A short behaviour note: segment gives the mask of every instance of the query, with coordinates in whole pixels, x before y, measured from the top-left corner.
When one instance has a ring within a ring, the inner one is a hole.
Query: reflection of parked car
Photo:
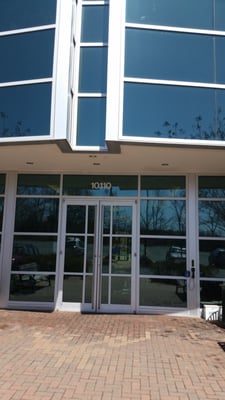
[[[80,238],[75,237],[68,237],[66,241],[66,249],[68,252],[68,249],[72,249],[74,255],[75,255],[79,256],[84,254],[84,245]]]
[[[186,257],[186,248],[181,247],[177,246],[171,246],[168,251],[166,257],[166,261],[170,261],[177,262],[185,261]]]
[[[15,244],[13,248],[12,267],[12,269],[24,269],[29,270],[33,268],[37,267],[37,258],[39,255],[39,251],[37,247],[32,244]]]
[[[225,249],[221,248],[217,248],[210,253],[209,258],[209,265],[214,266],[218,268],[225,268]]]

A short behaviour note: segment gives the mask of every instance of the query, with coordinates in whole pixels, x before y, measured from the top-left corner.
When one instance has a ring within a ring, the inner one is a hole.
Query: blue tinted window
[[[6,36],[0,37],[0,53],[5,55],[1,58],[0,69],[0,82],[24,80],[39,78],[50,77],[52,74],[53,54],[54,40],[54,30],[47,30],[45,31],[32,32],[24,34]]]
[[[225,1],[223,0],[216,0],[215,3],[215,29],[220,30],[225,30]]]
[[[83,6],[82,11],[82,25],[81,42],[108,42],[108,6]]]
[[[216,76],[213,69],[214,65],[214,53],[217,67],[217,79],[220,83],[225,82],[225,37],[214,38],[210,36],[190,34],[162,32],[148,30],[126,29],[126,48],[125,71],[125,76],[136,77],[178,80],[204,82],[214,82]]]
[[[22,28],[42,25],[51,24],[55,23],[56,11],[56,0],[0,0],[0,31],[10,30]]]
[[[169,86],[159,85],[132,84],[127,83],[124,90],[124,106],[123,129],[123,134],[130,136],[137,136],[161,138],[182,138],[217,140],[225,140],[225,91],[199,88]]]
[[[223,176],[202,176],[200,177],[199,178],[199,197],[204,198],[225,198],[225,177]]]
[[[141,200],[140,207],[140,230],[141,234],[146,235],[152,234],[161,235],[185,235],[186,231],[186,220],[185,201],[179,200],[163,200],[160,199],[156,200]]]
[[[210,236],[214,237],[225,236],[225,213],[224,215],[225,201],[199,201],[199,236]]]
[[[58,224],[58,214],[59,200],[52,198],[17,198],[16,206],[15,223],[15,232],[57,232]]]
[[[225,81],[225,56],[224,58],[225,50],[225,38],[223,37],[219,37],[215,39],[215,46],[216,58],[215,62],[216,68],[215,74],[216,78],[216,82],[220,83],[224,83]],[[224,21],[225,19],[225,10],[224,12]]]
[[[181,176],[141,176],[141,196],[146,197],[185,197],[185,177]]]
[[[126,13],[126,18],[127,22],[131,22],[145,24],[150,24],[171,26],[175,26],[208,29],[218,28],[214,26],[213,9],[213,0],[156,0],[143,0],[139,1],[135,0],[127,0]],[[224,13],[219,13],[225,10],[221,0],[215,0],[216,7],[217,11],[216,15],[219,19],[218,24],[222,25],[224,30],[225,23],[221,21],[224,17]]]
[[[137,192],[138,184],[137,176],[130,176],[108,175],[64,175],[63,180],[63,194],[65,195],[96,196],[111,196],[115,197],[126,196],[137,196]]]
[[[60,179],[59,175],[53,175],[21,174],[22,175],[18,175],[17,194],[24,195],[55,195],[59,194]]]
[[[26,136],[49,135],[50,131],[50,117],[51,95],[51,84],[38,84],[34,85],[29,85],[9,87],[0,88],[0,137],[13,137]]]
[[[77,141],[77,145],[84,146],[105,146],[104,138],[105,140],[105,115],[106,103],[105,98],[80,98],[78,104],[78,116]]]
[[[107,47],[92,47],[86,48],[81,48],[80,53],[80,69],[79,92],[99,92],[106,93],[106,81],[107,59]]]

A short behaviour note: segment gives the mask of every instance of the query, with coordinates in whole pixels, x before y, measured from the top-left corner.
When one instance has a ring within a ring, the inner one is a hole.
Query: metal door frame
[[[61,232],[60,243],[59,265],[58,282],[56,305],[56,309],[68,311],[101,312],[109,312],[113,313],[118,312],[123,313],[132,313],[136,310],[137,302],[137,286],[138,284],[136,263],[137,265],[137,244],[134,239],[137,235],[137,222],[136,224],[137,216],[136,207],[137,201],[133,199],[127,199],[115,198],[111,199],[83,198],[68,198],[63,200]],[[131,305],[101,305],[101,279],[102,235],[103,214],[104,206],[118,206],[116,205],[132,206],[132,244],[131,277]],[[95,226],[95,239],[94,248],[93,283],[92,304],[87,303],[69,303],[63,302],[63,283],[64,267],[65,245],[66,231],[67,209],[68,205],[79,205],[86,206],[90,205],[96,207],[95,216],[96,225]]]

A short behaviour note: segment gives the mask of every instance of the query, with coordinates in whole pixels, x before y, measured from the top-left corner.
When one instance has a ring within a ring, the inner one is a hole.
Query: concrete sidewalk
[[[0,400],[117,400],[121,399],[132,400],[192,400],[225,399],[225,353],[218,343],[225,341],[225,330],[203,320],[188,318],[179,318],[166,316],[128,315],[83,315],[76,313],[55,312],[51,313],[8,311],[2,310],[0,316]]]

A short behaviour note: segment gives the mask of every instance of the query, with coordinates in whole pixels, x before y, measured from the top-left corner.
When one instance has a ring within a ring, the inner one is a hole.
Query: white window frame
[[[109,31],[108,73],[107,96],[106,131],[106,141],[110,142],[131,143],[139,143],[169,145],[179,145],[209,147],[225,147],[225,142],[220,140],[212,140],[165,138],[159,138],[135,136],[123,136],[123,88],[125,82],[174,86],[181,86],[199,88],[220,89],[225,90],[225,84],[218,84],[210,83],[178,81],[174,80],[153,79],[129,78],[124,76],[125,42],[125,29],[130,27],[134,28],[168,32],[177,32],[198,34],[205,35],[211,35],[219,37],[225,37],[225,31],[185,28],[166,26],[145,24],[127,23],[125,19],[126,0],[120,0],[119,2],[111,1],[110,6]]]

